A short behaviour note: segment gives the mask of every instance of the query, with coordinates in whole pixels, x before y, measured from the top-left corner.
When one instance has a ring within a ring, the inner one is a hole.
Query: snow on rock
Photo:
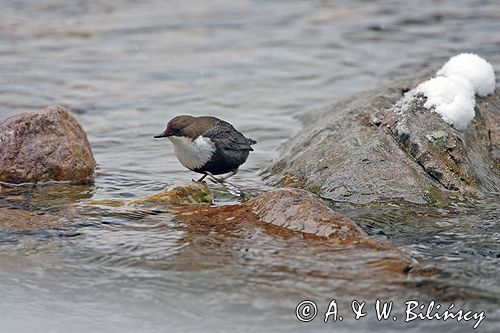
[[[454,127],[459,130],[465,130],[470,122],[475,117],[475,95],[484,96],[491,94],[495,88],[495,76],[493,67],[484,59],[474,54],[463,53],[451,58],[437,73],[437,77],[431,79],[422,83],[405,95],[406,101],[418,95],[423,95],[427,98],[424,107],[437,113],[441,116],[443,120]]]
[[[472,88],[468,89],[462,85],[451,79],[446,77],[436,77],[422,83],[415,89],[415,92],[421,93],[427,97],[424,107],[428,109],[435,107],[434,111],[440,115],[444,121],[460,130],[465,129],[475,115],[474,107],[475,105],[475,100]]]
[[[448,77],[452,75],[456,75],[461,76],[468,80],[472,85],[475,93],[480,96],[485,96],[493,93],[495,86],[495,75],[492,65],[482,58],[477,55],[468,53],[463,53],[451,58],[437,73],[438,76]]]

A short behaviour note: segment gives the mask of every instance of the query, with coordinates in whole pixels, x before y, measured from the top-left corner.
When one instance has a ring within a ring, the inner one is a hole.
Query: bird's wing
[[[244,150],[253,151],[251,145],[256,143],[256,141],[247,138],[242,134],[235,129],[232,125],[224,121],[220,121],[217,125],[203,133],[202,135],[211,139],[215,143],[217,147],[221,149],[232,150]]]

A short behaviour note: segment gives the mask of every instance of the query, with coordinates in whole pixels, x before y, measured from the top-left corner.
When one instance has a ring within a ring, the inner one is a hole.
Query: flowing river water
[[[367,266],[371,258],[352,247],[327,245],[292,234],[275,234],[245,222],[225,228],[177,223],[168,212],[159,211],[114,213],[101,209],[78,210],[74,207],[91,200],[140,198],[197,176],[185,170],[178,162],[169,143],[151,139],[163,130],[167,120],[178,114],[213,115],[227,120],[258,143],[249,159],[232,181],[250,195],[267,190],[258,172],[276,157],[281,144],[301,130],[296,114],[318,110],[337,100],[383,84],[391,79],[442,63],[451,56],[468,50],[479,54],[500,70],[500,7],[498,0],[412,1],[280,1],[218,0],[122,1],[0,0],[0,119],[56,103],[66,105],[87,131],[98,166],[95,186],[56,186],[17,190],[16,195],[0,195],[0,207],[16,207],[59,215],[69,221],[69,227],[34,231],[0,230],[0,332],[280,332],[345,331],[388,332],[403,329],[409,332],[445,330],[452,332],[472,331],[473,322],[403,320],[405,300],[438,301],[446,307],[453,301],[456,307],[487,312],[478,331],[500,332],[500,206],[497,194],[477,202],[461,203],[441,210],[416,207],[411,219],[397,207],[369,208],[332,203],[339,211],[349,216],[373,237],[397,246],[437,272],[427,277],[373,276]],[[297,321],[294,307],[303,299],[316,300],[321,314],[335,297],[345,321],[325,324],[321,315],[308,324]],[[376,298],[393,301],[398,320],[376,321],[372,305]],[[350,304],[352,300],[367,301],[368,316],[354,322]],[[211,184],[218,206],[238,201],[224,189]]]

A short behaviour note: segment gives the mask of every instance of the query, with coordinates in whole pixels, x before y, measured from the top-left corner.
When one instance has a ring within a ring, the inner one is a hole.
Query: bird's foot
[[[210,176],[210,180],[215,183],[223,184],[224,183],[224,179],[222,177],[220,178],[215,176],[211,173],[210,172],[206,172],[206,175]]]
[[[234,170],[222,177],[217,177],[215,176],[211,173],[207,171],[206,174],[206,175],[210,176],[210,179],[215,183],[223,184],[225,183],[227,179],[236,174],[238,170]]]
[[[236,174],[238,170],[236,170],[229,173],[222,177],[217,177],[211,173],[207,171],[206,173],[205,171],[205,176],[209,176],[209,178],[213,183],[217,183],[221,185],[227,189],[232,195],[239,197],[241,197],[242,193],[241,192],[237,187],[226,181],[228,178]]]

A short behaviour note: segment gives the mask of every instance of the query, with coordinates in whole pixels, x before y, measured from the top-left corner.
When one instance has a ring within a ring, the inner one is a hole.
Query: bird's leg
[[[211,173],[212,172],[206,171],[206,175],[210,176],[210,178],[213,182],[217,183],[221,183],[222,185],[223,181],[223,180],[220,179]]]
[[[206,172],[201,178],[196,181],[196,182],[201,183],[204,181],[205,177],[209,176],[208,175]]]
[[[237,173],[238,169],[232,171],[225,176],[223,177],[217,177],[215,176],[211,173],[207,171],[206,174],[208,174],[211,178],[214,181],[221,184],[225,183],[226,179],[230,178],[230,177],[235,175]]]
[[[234,170],[229,173],[223,177],[221,177],[221,180],[225,181],[227,179],[235,175],[238,171],[238,169],[237,169],[235,170]]]

